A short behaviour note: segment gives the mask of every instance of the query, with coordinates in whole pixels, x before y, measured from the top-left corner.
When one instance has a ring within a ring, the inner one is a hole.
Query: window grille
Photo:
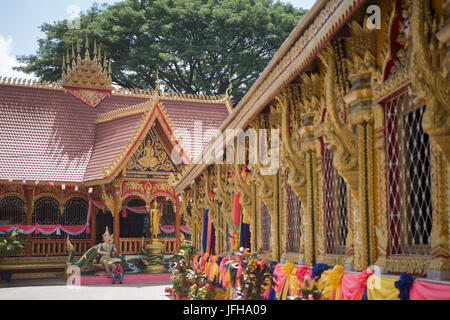
[[[422,129],[421,125],[425,106],[418,107],[413,105],[412,99],[405,90],[386,101],[384,105],[386,133],[387,189],[387,200],[389,231],[389,251],[391,255],[430,255],[430,238],[432,221],[430,166],[430,150],[429,137]]]
[[[12,225],[17,224],[21,225],[26,224],[26,215],[24,207],[24,203],[21,199],[16,197],[10,196],[11,197],[6,197],[0,201],[0,225]]]
[[[345,182],[333,166],[334,150],[329,150],[325,145],[323,161],[324,183],[324,196],[325,228],[326,254],[345,254],[346,248],[346,239],[348,231],[347,204],[347,192]]]
[[[60,224],[61,220],[60,209],[58,201],[52,198],[47,197],[39,199],[35,204],[32,219],[33,224],[37,223],[43,225],[55,225]],[[50,235],[37,234],[33,234],[33,238],[40,239],[59,239],[67,237],[61,233],[61,236],[56,235],[56,232]]]
[[[261,247],[263,251],[270,251],[271,249],[270,242],[271,230],[271,226],[270,215],[267,207],[261,199],[261,237],[262,243]]]
[[[286,216],[287,218],[286,223],[287,231],[286,252],[300,252],[301,225],[301,203],[298,197],[289,184],[286,183]],[[288,177],[288,173],[286,176],[286,182]]]
[[[73,198],[66,202],[64,209],[64,214],[60,218],[60,225],[83,225],[86,223],[88,212],[89,207],[87,202],[83,199],[79,198]],[[86,239],[91,236],[85,233],[75,236],[71,236],[71,238]],[[66,234],[62,233],[60,237],[61,239],[67,236]]]

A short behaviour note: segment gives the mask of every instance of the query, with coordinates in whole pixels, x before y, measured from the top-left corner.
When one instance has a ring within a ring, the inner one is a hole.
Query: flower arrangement
[[[172,268],[172,273],[171,282],[176,299],[178,298],[182,299],[188,296],[190,285],[191,287],[192,283],[188,278],[188,274],[192,269],[193,252],[194,252],[193,248],[189,248],[184,250],[180,253],[180,259],[176,262],[174,264]]]
[[[270,265],[268,261],[264,259],[260,260],[257,258],[258,253],[251,253],[247,250],[242,250],[241,259],[240,263],[242,270],[239,280],[240,288],[239,293],[243,299],[252,300],[263,300],[265,291],[270,285],[274,283],[275,277],[270,271]]]
[[[309,277],[305,276],[303,285],[300,289],[300,294],[301,295],[292,297],[292,300],[321,300],[322,296],[322,292],[319,288],[318,284],[315,280],[309,281]]]

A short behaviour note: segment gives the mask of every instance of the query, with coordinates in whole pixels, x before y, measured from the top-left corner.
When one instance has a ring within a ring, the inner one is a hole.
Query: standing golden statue
[[[156,239],[158,237],[159,229],[159,224],[162,214],[160,210],[158,209],[156,199],[155,199],[153,203],[153,207],[150,211],[150,234],[152,239]]]
[[[155,199],[152,207],[149,213],[150,227],[150,235],[151,243],[146,245],[145,247],[141,249],[141,254],[145,255],[141,260],[146,266],[143,272],[150,273],[163,273],[167,272],[167,268],[162,264],[164,264],[165,242],[162,240],[158,240],[159,226],[160,221],[162,214],[160,210],[158,209],[156,199]]]

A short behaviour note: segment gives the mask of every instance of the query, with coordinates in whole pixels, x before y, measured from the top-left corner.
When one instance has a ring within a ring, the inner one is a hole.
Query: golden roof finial
[[[63,71],[66,70],[66,63],[65,60],[66,62],[65,56],[63,53],[62,65],[62,69]]]
[[[97,60],[97,50],[96,39],[94,39],[94,43],[93,54],[93,59],[96,60]]]
[[[85,58],[88,62],[90,59],[89,44],[88,39],[88,35],[86,31],[85,49],[86,47],[85,54]]]
[[[155,92],[156,90],[159,94],[160,88],[160,80],[159,75],[159,71],[157,68],[156,73],[156,85]]]
[[[65,61],[66,65],[70,63],[70,58],[68,49],[66,46],[66,63]],[[73,48],[73,45],[72,46]]]

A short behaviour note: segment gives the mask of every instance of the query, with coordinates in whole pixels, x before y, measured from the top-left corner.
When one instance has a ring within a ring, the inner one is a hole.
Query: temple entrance
[[[123,207],[120,219],[120,238],[149,238],[150,234],[149,230],[150,226],[149,216],[145,206],[145,201],[141,199],[132,199]]]

